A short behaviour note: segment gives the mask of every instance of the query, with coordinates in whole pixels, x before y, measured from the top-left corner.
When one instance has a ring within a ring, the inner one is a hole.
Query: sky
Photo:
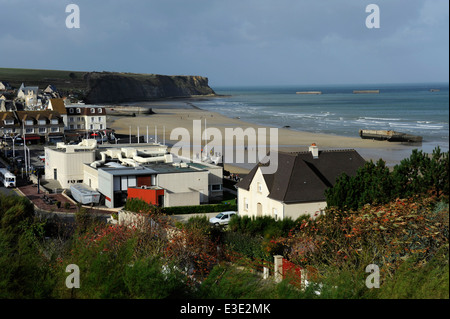
[[[208,77],[210,86],[302,85],[449,82],[449,0],[180,0],[0,0],[0,67],[89,71],[102,71],[148,73],[172,75],[199,75]],[[72,12],[66,13],[66,6],[73,3],[79,7],[80,28],[67,28],[66,19]],[[368,28],[365,21],[372,12],[365,12],[368,4],[376,4],[379,9],[379,28]]]

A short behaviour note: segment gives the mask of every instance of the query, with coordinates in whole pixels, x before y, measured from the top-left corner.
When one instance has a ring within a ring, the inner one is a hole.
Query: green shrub
[[[261,284],[261,277],[253,273],[243,270],[239,270],[232,266],[221,265],[219,264],[214,267],[206,280],[201,285],[197,293],[199,298],[216,299],[220,299],[224,298],[229,299],[253,299],[270,298],[271,290],[271,286],[267,284]]]
[[[299,224],[298,221],[302,221],[303,217],[295,221],[289,218],[284,218],[286,219],[276,221],[276,220],[268,216],[259,217],[255,217],[251,218],[247,216],[241,216],[237,215],[232,217],[229,223],[229,230],[235,232],[240,232],[248,234],[254,236],[258,235],[263,237],[267,239],[278,237],[287,236],[291,230]]]
[[[127,199],[127,200],[124,207],[125,210],[138,213],[146,213],[150,212],[154,209],[154,205],[149,204],[143,200],[138,198],[129,198],[131,199]]]
[[[419,263],[412,258],[403,263],[401,267],[396,272],[393,278],[383,284],[377,292],[377,298],[400,299],[449,299],[449,275],[448,252],[446,248],[444,254],[437,253],[434,258],[424,264]]]
[[[237,211],[237,205],[225,204],[207,204],[205,205],[188,206],[166,207],[161,209],[162,212],[168,215],[181,214],[207,213],[219,212],[228,211]]]
[[[271,258],[268,254],[263,247],[263,238],[259,236],[254,236],[246,233],[236,232],[225,232],[223,239],[224,244],[232,250],[247,257],[252,258],[263,259],[270,260]]]
[[[134,264],[127,267],[124,274],[124,282],[129,293],[127,297],[136,298],[156,299],[171,298],[186,298],[190,297],[190,290],[186,283],[186,277],[177,268],[170,265],[163,265],[161,261],[157,259],[148,258],[146,259],[137,260]]]
[[[366,204],[385,204],[397,198],[407,198],[419,194],[423,194],[431,190],[438,195],[445,195],[448,199],[449,191],[449,152],[442,153],[439,147],[436,147],[431,155],[414,149],[410,157],[403,160],[390,172],[384,161],[380,158],[375,164],[371,161],[365,163],[365,165],[358,170],[355,176],[351,177],[345,174],[338,177],[334,186],[326,190],[325,194],[328,207],[336,207],[340,209],[349,209],[356,210],[362,207]]]
[[[188,229],[196,229],[200,230],[203,234],[209,234],[211,229],[211,224],[210,226],[209,219],[205,216],[196,216],[189,218],[189,219],[186,224],[183,225],[183,228]]]

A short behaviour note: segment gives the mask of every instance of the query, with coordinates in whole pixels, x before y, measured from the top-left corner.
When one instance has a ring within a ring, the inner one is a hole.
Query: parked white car
[[[230,220],[233,215],[237,215],[235,211],[225,211],[227,212],[222,212],[217,215],[209,220],[210,223],[216,226],[222,225],[228,225],[228,224]]]

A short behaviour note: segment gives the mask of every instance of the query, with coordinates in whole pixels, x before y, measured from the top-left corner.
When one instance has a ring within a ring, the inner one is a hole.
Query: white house
[[[337,178],[343,173],[351,176],[355,175],[359,167],[364,166],[365,160],[354,150],[319,151],[314,143],[307,152],[291,153],[278,153],[278,170],[273,174],[263,174],[261,168],[264,164],[257,164],[236,186],[238,190],[238,209],[239,215],[252,217],[263,216],[270,216],[276,219],[290,218],[294,220],[303,215],[314,216],[321,213],[326,207],[325,190],[334,185]]]
[[[24,100],[25,104],[27,107],[36,106],[38,103],[38,91],[40,89],[36,86],[30,87],[26,86],[22,83],[17,93],[17,98],[22,99]]]
[[[68,125],[68,130],[73,130],[78,129],[95,131],[98,130],[103,130],[107,128],[106,115],[106,108],[101,106],[80,104],[71,104],[66,106],[66,110]]]
[[[11,89],[11,87],[8,82],[0,81],[0,91],[12,90]]]
[[[105,205],[110,208],[122,206],[131,189],[144,187],[142,191],[153,189],[164,190],[157,193],[164,197],[157,200],[162,207],[197,205],[221,198],[223,194],[222,189],[223,168],[207,163],[174,163],[172,154],[168,153],[167,146],[158,144],[130,144],[126,146],[122,145],[98,145],[96,139],[86,139],[77,145],[68,145],[58,142],[56,146],[45,147],[45,181],[58,181],[62,188],[69,188],[73,185],[82,184],[102,194],[105,199]]]

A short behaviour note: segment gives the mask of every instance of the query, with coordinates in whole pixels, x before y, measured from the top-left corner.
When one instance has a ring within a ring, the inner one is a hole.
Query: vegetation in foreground
[[[271,219],[235,217],[227,229],[211,227],[205,218],[193,218],[186,224],[174,225],[168,217],[150,208],[139,212],[146,217],[143,223],[126,226],[104,225],[82,209],[78,212],[75,227],[69,228],[56,219],[45,219],[35,215],[32,204],[26,198],[0,197],[0,298],[261,298],[356,298],[449,298],[448,234],[449,228],[448,215],[449,211],[448,191],[432,184],[415,194],[377,204],[369,203],[358,205],[357,209],[330,207],[325,215],[313,220],[307,219],[275,221]],[[279,253],[294,264],[308,270],[311,274],[309,286],[299,289],[297,276],[289,276],[280,283],[263,279],[255,272],[265,266],[272,267],[272,257]],[[66,284],[66,266],[73,263],[79,266],[81,288],[67,289]],[[369,274],[364,270],[368,264],[376,264],[380,270],[380,288],[368,289],[364,283]],[[411,176],[403,186],[416,185],[415,177]]]

